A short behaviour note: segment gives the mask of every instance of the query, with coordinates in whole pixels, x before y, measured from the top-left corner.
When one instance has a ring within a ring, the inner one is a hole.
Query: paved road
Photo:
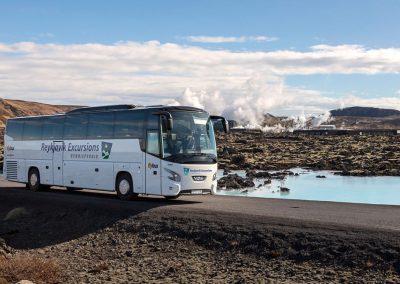
[[[175,201],[166,201],[161,198],[142,198],[138,200],[127,202],[117,200],[115,194],[84,191],[70,194],[63,190],[57,189],[46,192],[30,192],[24,189],[24,185],[8,182],[0,179],[0,202],[14,196],[23,202],[29,202],[29,198],[42,198],[47,202],[53,198],[68,202],[91,203],[97,203],[112,208],[128,208],[132,210],[149,211],[166,210],[183,211],[195,211],[219,214],[229,214],[234,213],[253,218],[258,221],[274,219],[283,220],[299,221],[305,224],[324,224],[354,227],[400,231],[400,206],[373,205],[327,202],[251,198],[222,196],[183,196]]]

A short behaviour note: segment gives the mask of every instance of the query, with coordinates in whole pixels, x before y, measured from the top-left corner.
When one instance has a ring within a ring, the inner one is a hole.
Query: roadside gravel
[[[59,193],[28,194],[25,201],[24,194],[3,194],[0,209],[0,238],[4,239],[10,252],[8,257],[24,254],[56,260],[64,270],[60,282],[81,283],[161,282],[165,283],[222,282],[277,282],[281,283],[362,282],[400,282],[399,270],[400,234],[394,231],[360,229],[287,219],[269,218],[237,213],[225,213],[209,210],[194,209],[190,210],[172,206],[168,210],[159,208],[169,203],[149,200],[122,202],[109,197],[100,198],[73,194]],[[22,206],[24,210],[15,210],[23,213],[3,221],[8,212]],[[180,204],[179,200],[173,204]]]

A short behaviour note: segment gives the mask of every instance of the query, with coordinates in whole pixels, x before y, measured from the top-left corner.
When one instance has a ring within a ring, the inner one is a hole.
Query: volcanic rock
[[[237,154],[239,155],[232,156],[231,161],[233,164],[240,165],[245,163],[246,161],[246,157],[242,154]]]
[[[246,170],[246,176],[250,178],[271,178],[271,174],[269,172],[263,171],[248,170],[247,172]]]
[[[265,180],[264,181],[264,185],[271,184],[272,180],[271,182],[271,179],[267,179]]]
[[[230,174],[226,176],[225,176],[218,180],[218,186],[219,188],[232,189],[241,189],[243,188],[254,187],[255,185],[251,178],[243,178],[236,174]]]
[[[296,135],[288,133],[279,134],[248,132],[232,132],[228,134],[217,134],[218,156],[220,168],[241,169],[248,168],[254,170],[247,176],[256,178],[253,172],[279,170],[279,173],[271,174],[271,178],[283,179],[292,173],[282,174],[282,171],[298,167],[313,170],[327,170],[338,171],[341,175],[364,176],[389,175],[394,176],[400,176],[400,135],[357,135],[323,136]],[[248,151],[250,143],[252,149],[261,149],[264,151]],[[244,139],[247,143],[241,143]]]
[[[291,190],[289,188],[285,187],[280,187],[280,191],[283,192],[288,192]]]

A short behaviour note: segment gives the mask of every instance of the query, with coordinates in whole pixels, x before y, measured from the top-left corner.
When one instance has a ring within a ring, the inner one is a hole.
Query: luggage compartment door
[[[63,152],[64,146],[64,142],[62,141],[54,141],[53,162],[53,184],[56,185],[63,185],[63,156],[64,150]]]

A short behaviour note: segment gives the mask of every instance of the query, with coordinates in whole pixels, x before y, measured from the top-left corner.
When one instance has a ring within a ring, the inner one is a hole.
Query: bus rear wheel
[[[178,198],[180,196],[178,195],[174,196],[163,196],[168,200],[174,200]]]
[[[126,173],[121,173],[123,174],[118,175],[116,183],[116,190],[118,197],[122,200],[130,200],[138,196],[138,194],[134,193],[133,190],[133,184],[132,179],[130,175]]]
[[[28,177],[28,188],[33,191],[39,191],[40,189],[40,178],[39,171],[35,168],[33,168],[29,170]]]

